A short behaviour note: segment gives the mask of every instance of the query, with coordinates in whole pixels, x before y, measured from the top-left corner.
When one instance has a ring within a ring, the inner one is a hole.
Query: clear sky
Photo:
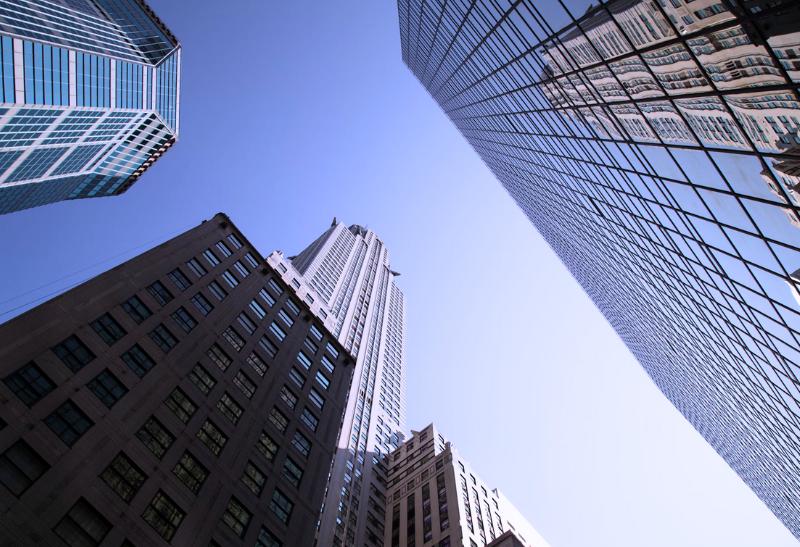
[[[0,313],[17,308],[108,268],[224,210],[264,254],[276,248],[294,254],[326,228],[333,217],[371,227],[385,240],[407,301],[407,415],[412,429],[434,420],[487,482],[503,490],[554,547],[777,547],[798,545],[790,534],[658,390],[542,239],[400,60],[396,6],[390,1],[239,0],[235,2],[150,0],[151,5],[184,44],[180,141],[122,197],[62,203],[0,217],[0,254],[3,258]],[[5,321],[23,308],[1,316]]]

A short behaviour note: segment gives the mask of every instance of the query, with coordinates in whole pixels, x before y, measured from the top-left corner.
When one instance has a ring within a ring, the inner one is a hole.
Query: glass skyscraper
[[[320,522],[317,544],[321,546],[383,546],[387,469],[382,459],[402,442],[405,429],[404,372],[404,339],[405,325],[404,296],[394,280],[398,273],[391,269],[387,248],[374,232],[359,225],[347,226],[335,219],[330,227],[298,255],[276,265],[290,283],[302,291],[301,284],[306,284],[312,289],[304,298],[309,305],[320,306],[318,315],[328,321],[326,325],[344,347],[356,360],[353,378]],[[269,260],[275,260],[275,252]]]
[[[592,7],[585,1],[490,0],[437,2],[398,0],[403,60],[486,163],[604,314],[662,391],[795,535],[800,538],[800,220],[798,205],[800,186],[800,3],[790,0],[616,0]]]
[[[179,129],[180,47],[178,41],[142,0],[0,0],[0,214],[62,200],[115,195],[123,192],[176,141]]]

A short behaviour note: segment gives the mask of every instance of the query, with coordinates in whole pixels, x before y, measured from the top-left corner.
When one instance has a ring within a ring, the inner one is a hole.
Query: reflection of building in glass
[[[796,287],[792,275],[800,263],[800,243],[795,226],[799,226],[800,124],[800,4],[795,0],[613,0],[579,15],[550,3],[520,2],[500,5],[492,1],[432,3],[421,0],[398,0],[403,59],[484,160],[593,299],[660,388],[796,536],[800,534],[800,308],[788,287]]]
[[[180,47],[176,39],[142,0],[0,0],[0,199],[0,214],[63,200],[116,195],[125,191],[175,142],[179,127]]]

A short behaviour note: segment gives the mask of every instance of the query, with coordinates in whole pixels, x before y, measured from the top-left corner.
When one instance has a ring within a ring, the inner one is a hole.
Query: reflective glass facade
[[[800,534],[800,224],[798,201],[800,186],[800,4],[792,0],[618,0],[587,9],[588,1],[549,2],[491,0],[435,2],[398,0],[403,59],[483,159],[611,323],[662,391],[798,538]]]
[[[0,1],[0,146],[16,154],[4,154],[0,176],[0,214],[67,199],[113,195],[123,192],[176,141],[179,129],[180,44],[144,2],[137,0],[78,0]],[[56,158],[49,163],[42,158]]]

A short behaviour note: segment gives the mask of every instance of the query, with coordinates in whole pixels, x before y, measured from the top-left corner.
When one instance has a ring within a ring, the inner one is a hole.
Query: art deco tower
[[[356,359],[353,382],[320,525],[318,545],[381,546],[384,534],[386,469],[380,458],[396,448],[401,441],[404,428],[404,296],[393,280],[398,274],[391,269],[387,248],[375,233],[359,225],[346,226],[335,219],[329,229],[291,261],[291,265],[314,290],[318,298],[323,300],[333,322],[330,328],[342,344]]]
[[[586,10],[587,2],[492,1],[433,2],[398,0],[403,60],[476,150],[603,313],[663,392],[796,536],[800,538],[800,308],[796,300],[800,262],[799,174],[800,145],[800,3],[792,0],[612,0]]]
[[[0,1],[0,214],[68,199],[116,195],[123,192],[176,141],[179,129],[180,47],[175,37],[142,0],[20,0]]]

